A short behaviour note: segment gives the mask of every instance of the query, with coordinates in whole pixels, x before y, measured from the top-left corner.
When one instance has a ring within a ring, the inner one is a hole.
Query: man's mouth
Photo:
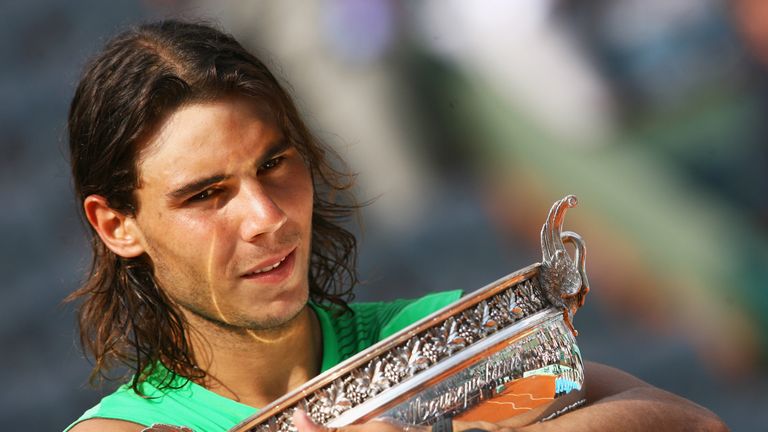
[[[267,272],[277,268],[278,267],[284,262],[287,256],[285,257],[284,257],[279,261],[273,265],[260,269],[254,271],[247,274],[245,275],[247,276]]]
[[[243,278],[259,278],[274,274],[280,273],[286,266],[290,267],[295,250],[292,251],[278,259],[259,268],[250,271],[242,275]]]

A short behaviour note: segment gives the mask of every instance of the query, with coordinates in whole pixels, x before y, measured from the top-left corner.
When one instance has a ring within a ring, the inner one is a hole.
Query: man
[[[71,160],[76,193],[93,233],[94,262],[88,281],[69,299],[84,299],[79,312],[82,342],[95,358],[94,378],[122,365],[134,373],[128,382],[69,427],[71,431],[139,431],[156,423],[180,425],[199,431],[226,430],[271,401],[369,345],[458,298],[459,292],[438,293],[416,300],[377,304],[347,304],[355,280],[355,238],[336,223],[355,210],[352,204],[340,204],[337,197],[348,189],[350,178],[330,166],[330,153],[309,133],[291,99],[267,68],[229,36],[204,25],[167,21],[138,27],[114,38],[88,66],[73,98],[69,120]],[[553,421],[532,426],[531,430],[559,427],[621,429],[660,427],[723,428],[717,417],[704,409],[605,366],[587,365],[590,405]],[[373,422],[343,430],[402,430],[399,426]],[[301,431],[324,431],[300,412],[294,420]],[[455,424],[456,431],[473,426],[502,430],[499,425]]]

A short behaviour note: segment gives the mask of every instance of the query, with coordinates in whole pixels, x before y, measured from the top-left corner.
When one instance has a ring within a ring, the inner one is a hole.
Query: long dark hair
[[[346,302],[352,299],[352,287],[356,282],[356,239],[339,224],[356,210],[356,206],[349,192],[353,177],[332,166],[337,156],[314,137],[302,120],[289,94],[264,64],[240,45],[233,37],[205,24],[169,20],[137,26],[114,37],[86,67],[71,103],[68,123],[71,164],[75,190],[79,204],[92,193],[105,197],[110,207],[127,215],[135,215],[139,206],[134,193],[139,184],[137,160],[142,140],[167,114],[187,103],[214,99],[232,94],[244,95],[269,107],[287,139],[295,144],[309,166],[315,188],[313,213],[309,283],[311,299],[320,304],[340,306],[341,310],[349,310]],[[206,373],[198,367],[188,344],[186,323],[155,281],[151,260],[146,255],[132,259],[123,258],[111,252],[91,228],[93,259],[88,280],[66,300],[83,299],[78,311],[81,344],[95,358],[91,380],[109,376],[108,372],[118,366],[124,366],[134,374],[130,385],[139,394],[139,384],[155,372],[160,362],[174,374],[197,380],[204,378]],[[172,376],[160,386],[169,385]]]

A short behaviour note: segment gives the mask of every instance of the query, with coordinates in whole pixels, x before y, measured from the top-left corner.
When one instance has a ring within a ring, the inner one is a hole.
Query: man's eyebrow
[[[293,147],[293,143],[291,141],[284,138],[281,138],[273,144],[267,150],[258,161],[257,166],[260,166],[264,163],[292,147]]]
[[[193,181],[180,187],[168,193],[167,197],[173,200],[181,199],[196,192],[200,191],[211,185],[225,180],[231,177],[231,175],[217,174],[208,177]],[[292,147],[293,143],[285,138],[281,138],[270,147],[259,159],[257,163],[257,167]]]
[[[174,200],[183,198],[194,193],[204,189],[209,186],[230,178],[230,175],[218,174],[193,181],[184,185],[179,188],[172,191],[167,194],[167,197]]]

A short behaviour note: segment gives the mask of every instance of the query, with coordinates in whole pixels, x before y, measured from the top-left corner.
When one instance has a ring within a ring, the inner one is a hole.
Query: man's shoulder
[[[377,339],[385,337],[411,324],[452,303],[461,297],[462,291],[455,290],[428,294],[419,298],[407,299],[400,299],[388,301],[355,303],[350,304],[353,314],[342,314],[335,317],[336,326],[351,331],[352,328],[359,328],[371,333]]]
[[[122,431],[131,431],[140,430],[144,427],[135,428],[151,419],[157,409],[155,399],[140,396],[126,384],[120,387],[110,394],[102,398],[100,402],[86,411],[65,432],[86,432],[91,430]],[[151,385],[147,384],[142,387],[148,390]]]
[[[422,312],[431,312],[439,309],[461,297],[463,291],[457,290],[431,293],[420,297],[404,299],[398,299],[386,301],[352,303],[349,305],[356,315],[360,313],[388,318],[400,312],[407,308],[414,309]]]
[[[398,299],[386,301],[366,302],[357,302],[348,304],[352,313],[345,313],[340,309],[336,310],[332,308],[328,310],[328,316],[336,327],[346,328],[350,326],[357,326],[369,329],[380,329],[394,322],[410,322],[426,316],[457,300],[463,293],[458,290],[426,294],[422,297],[407,299]]]
[[[183,377],[176,375],[169,379],[166,370],[162,368],[138,385],[139,394],[128,384],[120,386],[117,390],[101,399],[98,404],[84,413],[67,432],[71,431],[80,432],[91,430],[82,428],[97,428],[104,420],[110,428],[117,427],[116,431],[136,431],[129,426],[136,425],[169,424],[186,426],[195,430],[228,430],[244,418],[254,414],[256,409],[215,393]]]
[[[441,309],[453,303],[461,297],[463,291],[457,290],[452,291],[448,291],[432,293],[416,299],[395,303],[395,307],[389,309],[381,323],[380,337],[385,338],[420,320]]]
[[[461,291],[449,291],[426,295],[417,299],[381,302],[355,303],[350,304],[353,313],[343,313],[341,308],[328,308],[313,304],[323,332],[323,357],[322,370],[326,370],[417,321],[453,302],[461,296]]]
[[[101,418],[91,418],[80,422],[73,426],[68,432],[139,432],[146,427],[129,421]]]

